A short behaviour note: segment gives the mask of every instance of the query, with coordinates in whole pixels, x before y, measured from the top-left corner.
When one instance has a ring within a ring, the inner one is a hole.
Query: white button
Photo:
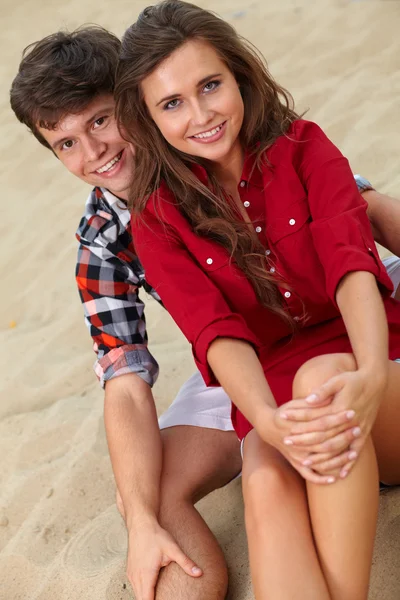
[[[209,258],[206,260],[207,264],[211,265],[213,263],[213,259],[211,258]]]
[[[368,249],[371,253],[372,251],[372,250],[369,246]]]
[[[274,268],[276,267],[271,267],[270,270],[271,273],[274,273],[276,269]]]
[[[263,230],[262,229],[260,226],[257,226],[255,229],[256,232],[259,233]]]
[[[240,183],[240,187],[245,187],[246,183],[243,179]]]
[[[299,320],[300,322],[300,317],[296,316],[294,317],[294,321],[298,322]]]
[[[265,252],[265,255],[268,256],[271,254],[271,250],[267,249]]]
[[[290,298],[291,297],[291,293],[288,291],[287,290],[284,294],[284,295],[286,298]]]
[[[295,219],[291,219],[290,218],[289,223],[291,226],[295,225],[296,222]]]
[[[246,207],[246,208],[250,206],[250,202],[249,201],[245,201],[244,203],[244,207]]]

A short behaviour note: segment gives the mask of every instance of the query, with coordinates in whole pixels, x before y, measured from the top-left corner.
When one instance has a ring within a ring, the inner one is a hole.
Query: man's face
[[[115,104],[112,95],[100,95],[79,114],[69,114],[61,119],[54,130],[38,127],[39,131],[49,144],[59,159],[69,171],[92,186],[104,187],[120,198],[127,200],[129,186],[133,175],[134,165],[134,157],[131,147],[121,136],[118,130],[114,115]]]

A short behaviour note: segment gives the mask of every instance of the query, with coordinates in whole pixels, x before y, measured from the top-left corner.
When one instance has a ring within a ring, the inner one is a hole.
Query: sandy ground
[[[88,189],[71,175],[15,121],[8,105],[8,89],[17,67],[23,46],[62,27],[70,28],[92,21],[121,34],[148,2],[117,0],[110,2],[71,0],[0,0],[1,17],[0,116],[1,183],[4,194],[1,211],[1,276],[0,345],[2,372],[0,384],[0,440],[1,472],[0,507],[0,600],[127,600],[131,597],[124,573],[126,542],[124,528],[114,505],[114,487],[102,420],[102,393],[92,371],[93,356],[73,278],[76,245],[74,237]],[[219,12],[265,52],[275,77],[293,93],[300,111],[310,107],[309,117],[317,121],[349,157],[354,170],[368,176],[379,189],[400,196],[400,172],[398,168],[400,73],[400,4],[399,0],[361,1],[339,0],[255,0],[214,0],[200,3]],[[240,488],[238,481],[200,502],[200,509],[225,549],[231,575],[231,600],[251,600]],[[151,347],[161,365],[161,375],[155,390],[159,412],[165,409],[194,367],[186,341],[163,310],[149,301],[148,318]],[[370,600],[395,600],[400,598],[400,489],[382,494]]]

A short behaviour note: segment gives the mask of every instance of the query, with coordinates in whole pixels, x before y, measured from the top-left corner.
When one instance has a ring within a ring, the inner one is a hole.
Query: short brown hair
[[[11,86],[10,97],[11,106],[17,118],[28,127],[38,140],[46,147],[50,147],[38,130],[37,125],[44,128],[53,129],[64,115],[78,113],[85,109],[94,98],[101,94],[114,93],[115,75],[120,47],[120,40],[113,34],[102,27],[93,25],[82,27],[72,32],[60,31],[50,35],[37,42],[31,44],[24,50],[18,73]]]

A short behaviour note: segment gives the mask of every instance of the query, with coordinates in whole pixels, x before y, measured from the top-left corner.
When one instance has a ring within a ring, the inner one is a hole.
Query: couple
[[[12,87],[11,102],[17,117],[76,175],[93,186],[80,227],[77,281],[97,355],[96,371],[105,389],[105,424],[118,493],[116,498],[129,532],[128,575],[138,599],[225,598],[228,577],[220,547],[193,505],[199,498],[236,477],[242,466],[238,437],[242,441],[245,517],[255,598],[366,599],[378,506],[378,475],[389,484],[400,480],[396,432],[400,410],[396,391],[400,381],[400,315],[390,279],[378,256],[372,236],[399,255],[400,209],[395,201],[372,190],[366,179],[356,178],[358,190],[345,160],[315,124],[300,119],[291,107],[289,95],[272,79],[261,60],[227,23],[193,5],[169,0],[145,10],[121,42],[100,28],[86,28],[72,34],[57,33],[28,48]],[[192,344],[199,371],[185,385],[158,424],[151,390],[158,368],[147,347],[143,305],[137,294],[141,285],[163,302]],[[394,257],[386,265],[397,287],[400,268]],[[113,117],[115,109],[123,138]]]

